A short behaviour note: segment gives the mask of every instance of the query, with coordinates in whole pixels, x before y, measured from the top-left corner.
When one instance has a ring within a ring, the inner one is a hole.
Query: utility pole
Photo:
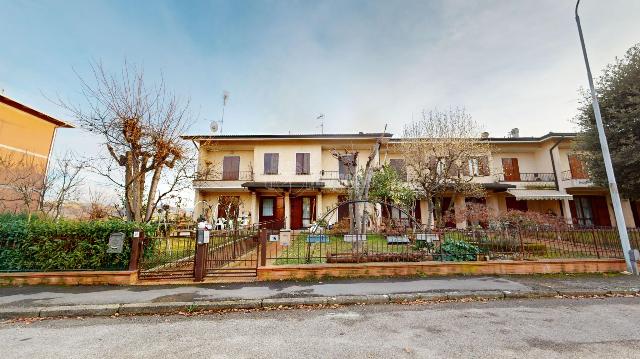
[[[577,25],[589,83],[590,88],[595,119],[606,171],[612,203],[614,208],[614,212],[622,248],[628,272],[633,273],[633,268],[630,257],[630,253],[631,249],[620,198],[614,173],[608,144],[604,130],[600,109],[587,55],[587,53],[581,26],[578,11],[580,0],[577,0],[575,11],[575,17]]]

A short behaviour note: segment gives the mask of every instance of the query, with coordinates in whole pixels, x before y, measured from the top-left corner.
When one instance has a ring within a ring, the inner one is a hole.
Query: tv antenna
[[[222,114],[219,129],[221,134],[222,134],[224,119],[225,112],[225,108],[229,98],[230,93],[229,92],[225,90],[224,92],[223,90],[223,101]]]
[[[321,134],[324,134],[324,121],[325,115],[323,114],[319,114],[316,118],[316,120],[320,120],[320,126],[319,126],[321,129]]]

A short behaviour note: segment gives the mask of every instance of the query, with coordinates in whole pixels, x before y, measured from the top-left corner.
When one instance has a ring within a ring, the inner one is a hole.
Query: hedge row
[[[155,231],[152,226],[119,220],[93,221],[62,220],[52,221],[47,219],[35,218],[28,220],[26,216],[10,214],[0,214],[0,271],[45,271],[68,270],[112,270],[127,269],[130,255],[130,240],[125,240],[122,253],[116,254],[107,253],[109,235],[114,232],[124,232],[130,238],[134,229],[142,227],[149,236]]]

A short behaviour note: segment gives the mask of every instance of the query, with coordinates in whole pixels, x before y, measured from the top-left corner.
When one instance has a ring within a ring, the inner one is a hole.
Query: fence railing
[[[555,182],[556,177],[554,173],[526,173],[520,172],[522,173],[518,173],[509,175],[502,174],[498,174],[498,180],[501,182]]]
[[[518,260],[529,259],[573,258],[624,258],[616,229],[567,229],[557,230],[549,229],[459,230],[447,230],[428,232],[417,232],[409,231],[391,234],[373,233],[358,235],[326,232],[322,234],[300,234],[292,238],[287,242],[267,242],[265,263],[272,265],[320,263],[400,262],[423,261],[464,261],[510,259]],[[632,248],[638,248],[640,244],[640,231],[636,229],[629,229]]]

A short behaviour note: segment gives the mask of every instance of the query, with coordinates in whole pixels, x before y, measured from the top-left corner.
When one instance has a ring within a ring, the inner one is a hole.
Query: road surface
[[[192,316],[151,316],[44,320],[31,323],[15,322],[0,324],[0,345],[3,358],[178,358],[183,357],[206,358],[421,358],[434,357],[575,358],[640,357],[640,297],[629,298],[509,300],[482,302],[417,304],[407,305],[349,306],[334,308],[238,312]]]

